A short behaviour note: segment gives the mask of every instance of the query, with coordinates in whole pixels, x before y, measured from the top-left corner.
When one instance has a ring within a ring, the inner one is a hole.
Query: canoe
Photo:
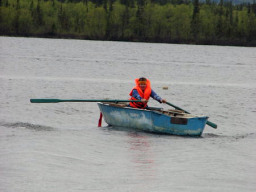
[[[118,127],[123,127],[142,130],[144,131],[164,134],[168,134],[186,136],[201,136],[204,130],[208,117],[206,116],[198,116],[190,114],[185,113],[179,110],[167,110],[148,108],[150,109],[140,109],[128,107],[127,104],[121,104],[107,103],[97,102],[98,106],[101,112],[106,123],[111,126]]]

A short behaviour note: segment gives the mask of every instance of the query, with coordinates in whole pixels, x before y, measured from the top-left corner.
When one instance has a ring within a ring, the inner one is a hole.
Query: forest
[[[179,43],[194,44],[221,45],[256,46],[256,3],[232,4],[232,1],[227,1],[221,0],[217,2],[209,0],[202,1],[196,0],[99,0],[0,0],[0,36],[7,36],[43,37],[60,38],[72,38],[94,40],[130,41],[143,42]]]

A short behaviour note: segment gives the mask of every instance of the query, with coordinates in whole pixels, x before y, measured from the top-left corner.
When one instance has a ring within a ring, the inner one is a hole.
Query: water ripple
[[[13,128],[21,128],[21,127],[32,130],[39,131],[53,131],[55,128],[48,126],[34,124],[21,122],[18,122],[14,123],[0,123],[0,126],[8,127]]]

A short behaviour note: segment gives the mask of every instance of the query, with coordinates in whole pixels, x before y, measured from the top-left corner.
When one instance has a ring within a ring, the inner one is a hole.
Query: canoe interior
[[[163,108],[150,107],[147,109],[141,109],[131,108],[137,110],[153,111],[164,114],[165,115],[173,117],[183,117],[187,118],[196,117],[195,115],[185,113],[184,111],[180,110],[173,109],[163,110]],[[128,107],[129,108],[127,103],[111,103],[105,102],[102,104],[108,104],[106,105],[122,108]]]

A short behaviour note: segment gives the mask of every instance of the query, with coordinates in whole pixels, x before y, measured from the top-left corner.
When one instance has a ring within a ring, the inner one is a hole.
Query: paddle
[[[102,123],[102,119],[103,115],[101,111],[100,116],[98,123],[98,127],[101,127]]]
[[[184,111],[186,113],[191,114],[189,112],[175,105],[168,102],[165,103],[175,108],[176,109]],[[205,123],[213,128],[217,129],[217,124],[216,124],[212,122],[208,121]]]
[[[72,99],[67,100],[57,99],[30,99],[30,102],[33,103],[52,103],[67,102],[111,102],[115,103],[122,102],[130,102],[130,100],[88,100]],[[143,102],[140,100],[134,100],[131,102]]]

